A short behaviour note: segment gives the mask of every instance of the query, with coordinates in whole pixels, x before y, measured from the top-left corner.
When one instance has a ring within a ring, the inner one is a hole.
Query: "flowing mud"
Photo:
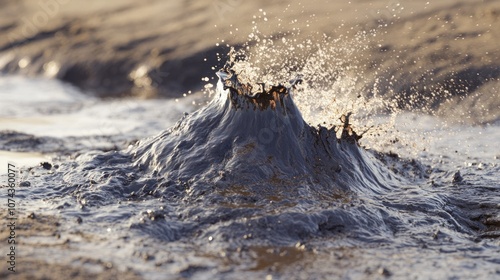
[[[252,85],[241,81],[230,67],[217,72],[220,79],[212,99],[207,105],[184,117],[168,130],[123,149],[82,153],[73,160],[57,161],[22,170],[19,195],[34,220],[44,219],[43,214],[60,216],[51,236],[28,235],[25,245],[33,243],[37,256],[57,263],[64,259],[74,266],[85,264],[96,272],[112,267],[121,271],[132,270],[145,278],[182,277],[208,278],[263,277],[270,275],[277,278],[340,277],[422,277],[422,267],[435,267],[425,277],[496,277],[499,273],[498,213],[500,202],[497,198],[499,166],[496,161],[472,164],[458,172],[447,166],[446,159],[438,166],[425,165],[415,160],[406,160],[393,153],[372,152],[359,147],[359,137],[349,123],[350,113],[342,117],[343,125],[336,127],[313,127],[305,122],[293,99],[296,90],[300,90],[301,79],[293,79],[290,84],[253,89]]]

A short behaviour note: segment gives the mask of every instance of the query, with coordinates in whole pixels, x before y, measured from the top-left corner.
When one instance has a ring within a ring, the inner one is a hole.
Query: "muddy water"
[[[494,124],[483,126],[452,125],[433,117],[410,113],[376,117],[394,120],[394,133],[357,140],[348,130],[342,137],[342,123],[335,128],[310,126],[303,118],[292,97],[300,93],[300,85],[279,87],[275,92],[248,92],[235,76],[221,73],[222,78],[208,105],[196,105],[204,100],[196,97],[167,101],[135,100],[96,102],[67,92],[63,84],[55,94],[62,96],[58,111],[37,110],[37,120],[57,116],[58,122],[50,125],[29,121],[21,108],[31,101],[19,99],[17,121],[1,120],[14,128],[16,123],[25,123],[17,129],[23,133],[2,132],[3,157],[30,166],[22,168],[18,197],[24,207],[20,215],[52,215],[59,220],[59,239],[68,240],[65,248],[53,237],[31,236],[25,244],[36,257],[59,263],[81,266],[98,273],[110,265],[120,270],[132,269],[143,277],[153,279],[191,277],[203,279],[245,277],[303,278],[316,277],[372,278],[376,277],[425,278],[467,277],[494,278],[499,276],[499,161],[494,142],[500,135],[500,127]],[[101,129],[100,133],[87,128],[104,123],[119,130]],[[33,164],[43,156],[51,166]],[[25,163],[16,151],[33,160]],[[26,81],[19,84],[19,91],[25,90]],[[32,108],[44,105],[37,99]],[[401,140],[396,143],[390,141],[395,135]],[[82,122],[70,121],[76,115]],[[41,124],[53,130],[40,129]]]
[[[48,264],[103,276],[123,272],[131,278],[164,279],[272,278],[276,279],[381,278],[421,279],[470,278],[494,279],[500,277],[500,228],[499,169],[498,77],[496,31],[490,27],[498,20],[494,0],[485,6],[463,3],[444,10],[417,10],[390,5],[391,17],[352,28],[345,26],[332,29],[331,22],[325,20],[325,34],[317,33],[314,16],[300,25],[293,19],[285,28],[281,18],[271,25],[265,10],[251,10],[255,15],[249,36],[232,25],[230,33],[246,39],[231,54],[225,68],[209,77],[198,63],[203,59],[225,61],[221,43],[173,66],[164,64],[143,65],[143,57],[132,57],[142,63],[128,65],[109,77],[105,66],[83,71],[77,66],[62,65],[58,77],[86,89],[98,87],[95,92],[85,92],[56,80],[18,76],[0,76],[0,112],[0,164],[13,161],[20,167],[17,195],[23,239],[19,259],[40,265],[31,277]],[[205,94],[198,93],[175,99],[101,99],[93,95],[114,96],[132,86],[143,96],[155,96],[156,91],[169,91],[162,96],[180,96],[182,91],[168,89],[205,82]],[[19,61],[10,59],[9,74],[29,61],[29,56]],[[87,85],[92,79],[79,75],[86,72],[110,82]],[[0,192],[0,200],[7,200],[7,191]],[[196,65],[185,71],[178,65]]]

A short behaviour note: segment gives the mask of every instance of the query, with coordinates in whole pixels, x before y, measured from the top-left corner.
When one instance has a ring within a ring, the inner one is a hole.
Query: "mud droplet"
[[[47,170],[49,170],[53,167],[52,166],[49,162],[44,162],[40,163],[40,166]]]

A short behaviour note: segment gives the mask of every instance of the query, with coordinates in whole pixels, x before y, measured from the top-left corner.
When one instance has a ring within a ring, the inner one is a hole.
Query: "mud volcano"
[[[242,81],[229,66],[218,72],[219,80],[215,94],[208,104],[192,114],[187,114],[172,127],[156,136],[142,140],[120,151],[82,153],[72,160],[56,162],[49,171],[40,167],[31,169],[24,191],[43,213],[49,208],[64,220],[68,232],[95,233],[94,243],[104,242],[113,259],[117,257],[116,248],[133,248],[123,250],[123,265],[143,269],[143,264],[130,256],[139,256],[151,264],[144,271],[154,271],[158,267],[173,277],[198,275],[204,277],[247,273],[251,276],[266,274],[269,267],[278,272],[283,266],[290,277],[301,268],[289,264],[296,262],[318,266],[317,275],[327,275],[338,267],[320,261],[342,263],[332,252],[363,253],[346,259],[346,265],[363,267],[380,261],[375,255],[396,256],[403,250],[405,261],[413,260],[415,250],[420,255],[422,250],[439,258],[456,258],[463,249],[482,258],[481,251],[489,245],[476,242],[495,235],[496,226],[488,226],[481,220],[497,210],[495,205],[484,207],[483,198],[494,196],[472,194],[463,199],[465,193],[475,192],[463,182],[453,182],[453,191],[445,187],[449,175],[438,170],[430,177],[429,168],[413,160],[405,160],[391,154],[383,154],[361,148],[358,143],[360,136],[351,129],[348,112],[342,118],[340,127],[313,127],[305,122],[293,100],[294,92],[300,90],[300,79],[293,80],[287,84],[267,87],[263,84],[254,87]],[[394,256],[392,268],[405,266],[406,262]],[[76,257],[86,243],[74,245]],[[481,263],[489,269],[489,261]],[[449,250],[450,255],[443,254],[443,250]]]
[[[67,182],[90,182],[67,185],[63,188],[75,195],[80,204],[87,206],[109,205],[121,201],[136,201],[159,200],[162,208],[156,219],[163,218],[154,227],[160,226],[161,231],[151,233],[161,239],[170,241],[212,228],[203,234],[212,235],[216,232],[226,240],[233,240],[231,247],[240,243],[242,236],[260,237],[260,243],[289,245],[301,240],[324,234],[334,234],[343,228],[370,239],[383,238],[384,232],[392,232],[391,225],[396,220],[376,207],[368,207],[364,201],[387,192],[405,180],[394,174],[372,154],[359,147],[357,141],[360,137],[350,127],[348,114],[342,117],[343,125],[337,128],[313,127],[305,122],[293,101],[293,91],[301,79],[290,81],[289,86],[278,85],[266,88],[263,84],[254,92],[250,84],[240,82],[236,73],[227,67],[218,72],[219,80],[216,93],[211,102],[194,113],[185,115],[176,125],[154,137],[140,141],[125,151],[82,155],[73,163],[62,164],[63,180]],[[251,218],[252,222],[242,225],[240,219]],[[168,221],[166,211],[177,217]],[[148,224],[135,227],[148,231]]]
[[[250,193],[275,195],[282,192],[299,194],[305,186],[314,186],[315,190],[329,196],[333,196],[352,191],[374,192],[384,189],[387,181],[383,176],[386,171],[377,170],[357,144],[358,135],[351,130],[348,119],[344,118],[344,126],[339,128],[342,132],[339,139],[336,134],[337,128],[311,127],[303,119],[292,98],[294,86],[301,80],[292,80],[290,86],[273,86],[266,90],[262,83],[260,92],[253,92],[250,84],[240,83],[237,75],[231,70],[224,69],[217,73],[220,79],[216,95],[206,107],[185,117],[172,128],[156,137],[142,141],[129,151],[134,157],[135,166],[165,180],[183,182],[190,195],[200,195],[207,191],[231,190],[235,184],[240,185]],[[163,192],[161,187],[154,191]]]

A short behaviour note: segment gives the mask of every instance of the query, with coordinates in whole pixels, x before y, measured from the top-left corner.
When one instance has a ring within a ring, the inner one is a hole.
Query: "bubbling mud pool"
[[[192,113],[187,114],[171,128],[153,137],[140,140],[127,148],[84,152],[69,160],[61,160],[51,165],[22,169],[19,196],[27,212],[34,212],[33,218],[46,215],[59,217],[57,231],[66,248],[62,250],[52,246],[50,250],[33,247],[31,253],[59,262],[83,265],[94,271],[101,271],[109,266],[136,271],[143,277],[154,279],[189,277],[204,279],[245,277],[304,278],[346,277],[351,278],[396,277],[407,278],[480,277],[484,278],[499,277],[499,230],[498,159],[473,158],[457,173],[455,162],[461,160],[459,154],[451,153],[435,162],[436,151],[429,149],[428,155],[432,160],[404,159],[393,153],[377,152],[360,147],[358,134],[353,131],[346,115],[336,127],[312,126],[305,122],[294,101],[295,91],[300,90],[300,78],[287,84],[256,89],[243,81],[230,67],[218,71],[219,81],[211,102]],[[48,242],[49,237],[43,236],[29,242]],[[491,126],[487,132],[498,136],[499,129]]]

